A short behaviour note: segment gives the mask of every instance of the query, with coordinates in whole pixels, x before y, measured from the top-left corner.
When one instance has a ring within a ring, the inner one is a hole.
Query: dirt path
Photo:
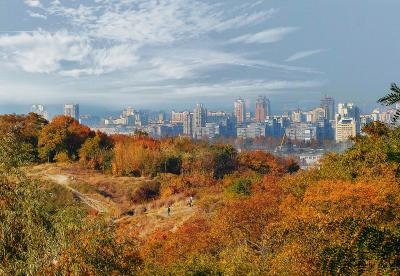
[[[107,176],[92,174],[67,168],[47,165],[48,166],[39,166],[30,172],[33,177],[47,179],[71,192],[81,202],[90,208],[104,215],[126,231],[134,231],[139,230],[140,236],[145,237],[157,230],[175,231],[183,224],[196,214],[198,210],[195,200],[193,208],[187,205],[187,198],[178,195],[167,199],[160,199],[159,202],[149,202],[142,205],[126,205],[124,195],[118,194],[119,197],[113,198],[106,197],[98,192],[98,188],[104,182],[113,184],[117,188],[125,189],[130,185],[137,185],[134,179],[129,179],[119,178],[116,180]],[[168,216],[167,207],[167,201],[171,201],[171,212]],[[145,179],[135,179],[142,183]]]
[[[69,190],[83,203],[100,213],[106,213],[109,211],[107,207],[99,201],[92,198],[88,196],[69,186],[70,180],[71,179],[67,176],[63,175],[58,175],[46,174],[46,177],[51,180]]]
[[[169,216],[166,206],[154,209],[150,209],[143,213],[136,214],[132,216],[127,216],[119,218],[115,222],[120,225],[127,225],[129,230],[130,225],[136,227],[133,229],[139,229],[139,236],[143,238],[158,230],[175,232],[178,228],[191,218],[198,211],[198,207],[196,206],[191,207],[187,206],[186,201],[180,201],[171,205],[171,211]]]

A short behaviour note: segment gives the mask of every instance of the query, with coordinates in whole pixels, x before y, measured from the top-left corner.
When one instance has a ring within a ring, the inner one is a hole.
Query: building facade
[[[321,98],[321,103],[320,107],[324,109],[325,115],[325,117],[328,121],[335,120],[335,102],[333,98],[328,96],[325,96],[322,100]]]
[[[311,124],[305,123],[294,123],[289,127],[285,129],[285,133],[287,138],[294,141],[307,142],[307,143],[313,141],[318,140],[318,127]]]
[[[257,99],[256,104],[256,108],[255,121],[258,123],[266,122],[264,121],[271,115],[270,108],[270,101],[264,96],[259,96]]]
[[[79,113],[79,104],[65,104],[64,107],[64,115],[70,117],[71,117],[79,121],[80,114]]]
[[[234,113],[236,120],[237,127],[238,126],[244,126],[246,122],[246,111],[245,102],[241,97],[234,102]]]
[[[43,117],[44,119],[49,120],[49,115],[44,105],[40,104],[36,104],[31,106],[31,112],[32,112]]]
[[[345,118],[338,121],[337,121],[335,130],[336,134],[335,136],[336,138],[336,142],[338,143],[348,141],[351,137],[355,137],[357,134],[357,129],[356,122],[354,119],[350,118]]]

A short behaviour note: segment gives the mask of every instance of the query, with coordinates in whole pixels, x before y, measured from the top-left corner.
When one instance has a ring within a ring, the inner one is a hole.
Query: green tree
[[[252,183],[250,179],[239,179],[235,181],[234,181],[227,189],[228,192],[239,196],[250,196],[252,191]]]
[[[379,99],[378,102],[383,104],[387,106],[390,106],[400,102],[400,88],[394,83],[392,83],[390,89],[391,92],[390,92],[385,96]],[[393,118],[393,122],[396,122],[400,116],[400,109],[397,109],[395,114]]]
[[[225,174],[229,174],[230,173],[237,168],[237,152],[233,146],[229,145],[212,145],[211,149],[214,155],[214,161],[213,159],[214,167],[214,177],[217,179],[222,179]]]
[[[97,132],[95,137],[88,138],[83,144],[79,150],[80,161],[84,166],[88,168],[102,170],[103,172],[111,168],[112,156],[112,151],[113,143],[111,139],[107,135],[100,132]]]

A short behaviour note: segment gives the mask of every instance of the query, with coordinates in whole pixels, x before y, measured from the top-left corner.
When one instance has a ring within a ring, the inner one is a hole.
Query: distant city
[[[193,110],[173,111],[169,112],[136,110],[131,106],[122,111],[119,117],[109,117],[103,118],[93,115],[80,115],[79,104],[65,104],[63,114],[74,118],[95,130],[111,135],[116,134],[133,135],[139,131],[144,132],[154,138],[177,137],[189,137],[196,140],[207,140],[211,142],[223,139],[233,141],[239,149],[248,147],[265,150],[284,155],[294,154],[299,156],[305,166],[316,163],[326,150],[335,151],[342,151],[351,145],[350,138],[363,134],[362,129],[366,124],[376,121],[391,123],[396,109],[375,110],[370,114],[361,114],[360,108],[351,102],[335,104],[335,100],[328,96],[322,98],[319,106],[309,110],[296,109],[282,114],[272,114],[270,100],[264,96],[259,96],[255,102],[254,109],[248,108],[250,102],[242,98],[236,99],[232,104],[233,109],[229,111],[209,111],[203,104],[198,103]],[[44,105],[36,104],[32,106],[31,111],[49,119],[49,115]],[[264,144],[259,142],[264,140]]]

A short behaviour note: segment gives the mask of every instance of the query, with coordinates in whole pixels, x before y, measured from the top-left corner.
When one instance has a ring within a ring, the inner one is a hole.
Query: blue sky
[[[270,97],[275,111],[298,107],[312,107],[325,93],[341,101],[354,101],[367,111],[375,105],[376,99],[386,92],[390,82],[400,81],[399,71],[400,57],[400,33],[398,15],[400,0],[300,0],[267,0],[263,1],[225,0],[0,0],[0,106],[27,105],[32,103],[59,104],[65,102],[75,102],[90,106],[105,106],[112,110],[131,105],[138,108],[164,109],[192,107],[196,102],[203,102],[211,108],[231,108],[233,100],[239,96],[253,101],[259,93]]]

